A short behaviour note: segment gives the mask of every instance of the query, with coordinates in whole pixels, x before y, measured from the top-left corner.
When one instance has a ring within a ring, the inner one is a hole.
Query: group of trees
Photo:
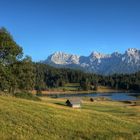
[[[23,59],[23,52],[21,47],[15,42],[13,38],[8,31],[4,28],[0,28],[0,90],[3,91],[8,91],[9,93],[13,93],[17,90],[29,90],[34,88],[34,81],[35,79],[34,68],[30,57],[24,57]]]
[[[113,88],[120,89],[131,90],[135,90],[140,91],[140,72],[136,72],[138,73],[130,74],[116,74],[108,76],[102,76],[101,79],[100,84],[105,86],[109,86]]]
[[[56,88],[62,86],[66,83],[79,83],[82,90],[87,90],[91,89],[92,90],[96,90],[98,87],[98,85],[107,86],[116,89],[135,90],[140,91],[140,72],[139,72],[132,74],[117,74],[106,76],[88,73],[85,73],[81,71],[77,70],[68,69],[62,68],[55,68],[47,65],[45,64],[37,63],[33,65],[35,65],[36,72],[36,84],[35,89],[40,89],[45,90],[49,88]]]
[[[35,89],[39,91],[48,89],[49,88],[55,88],[66,85],[64,84],[67,83],[79,83],[80,85],[80,89],[85,90],[90,90],[88,89],[96,90],[98,87],[98,85],[108,86],[114,88],[118,89],[135,90],[139,90],[140,92],[140,72],[138,72],[134,74],[116,74],[108,76],[105,76],[88,73],[85,73],[79,70],[75,70],[62,68],[56,68],[49,66],[45,64],[37,63],[32,62],[31,58],[29,57],[23,57],[23,52],[21,47],[15,42],[13,38],[8,31],[4,28],[0,28],[0,90],[3,91],[7,91],[10,93],[14,93],[15,91],[22,90],[31,90]]]
[[[89,85],[95,85],[99,82],[98,81],[99,76],[94,74],[90,74],[82,72],[83,71],[69,69],[61,68],[55,68],[48,65],[39,63],[35,63],[34,65],[36,70],[36,80],[35,89],[38,90],[44,90],[50,88],[56,88],[62,86],[67,83],[79,83],[81,87],[81,89],[87,90],[90,89],[91,86]]]

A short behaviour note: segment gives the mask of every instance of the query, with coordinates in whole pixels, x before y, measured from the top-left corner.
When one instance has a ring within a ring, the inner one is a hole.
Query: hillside
[[[54,140],[62,139],[60,140],[68,140],[72,139],[75,140],[79,140],[108,139],[106,140],[113,139],[128,139],[126,140],[139,139],[140,137],[140,108],[129,107],[122,103],[116,102],[95,102],[97,103],[84,102],[81,109],[74,109],[64,106],[65,99],[55,99],[45,98],[40,102],[31,101],[9,97],[0,96],[0,139],[3,140],[7,139],[22,140],[27,140],[32,139],[37,140],[41,139]]]

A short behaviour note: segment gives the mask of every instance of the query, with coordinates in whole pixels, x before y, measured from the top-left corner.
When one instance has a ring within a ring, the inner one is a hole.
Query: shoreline
[[[123,92],[128,93],[126,92],[130,93],[133,91],[124,90],[120,90],[110,89],[108,90],[99,90],[95,91],[91,90],[85,91],[75,91],[77,90],[73,91],[66,91],[56,90],[44,91],[43,90],[41,94],[44,96],[45,95],[56,95],[65,94],[63,95],[68,94],[84,94],[88,93],[86,94],[93,93],[115,93],[115,92],[119,93],[117,92],[122,93]],[[36,91],[32,91],[33,94],[36,94]]]

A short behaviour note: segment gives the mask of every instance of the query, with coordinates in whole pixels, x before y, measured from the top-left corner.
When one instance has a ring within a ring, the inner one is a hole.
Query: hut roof
[[[79,98],[74,98],[66,100],[68,101],[72,104],[80,104],[81,103],[81,99]]]

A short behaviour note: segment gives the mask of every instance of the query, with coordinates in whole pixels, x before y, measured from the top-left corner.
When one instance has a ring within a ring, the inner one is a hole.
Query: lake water
[[[140,100],[140,98],[137,97],[140,96],[140,93],[118,93],[114,92],[116,93],[89,93],[75,94],[61,94],[57,95],[59,94],[55,95],[49,95],[50,97],[61,98],[76,97],[106,97],[111,99],[112,100],[118,101],[133,100]]]

